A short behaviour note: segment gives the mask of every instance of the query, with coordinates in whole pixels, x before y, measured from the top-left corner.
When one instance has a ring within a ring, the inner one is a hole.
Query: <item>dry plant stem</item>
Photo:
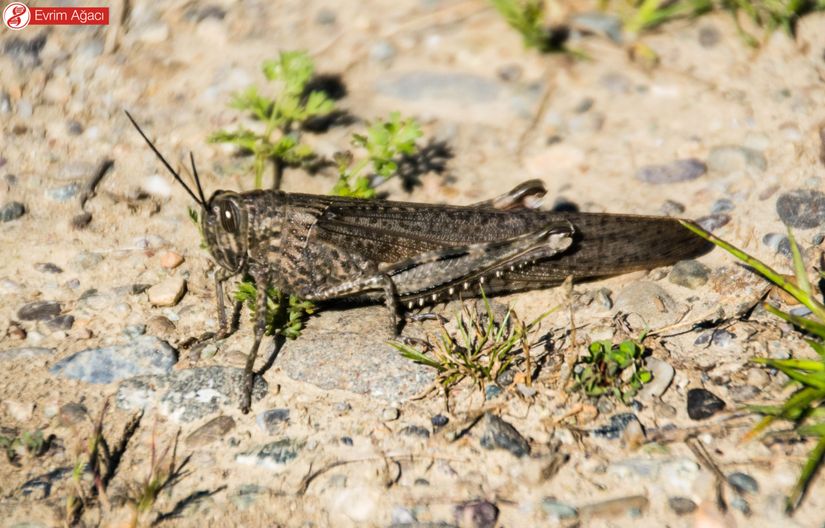
[[[573,282],[572,277],[568,277],[562,286],[565,292],[566,300],[568,305],[571,331],[570,336],[570,342],[567,350],[564,356],[564,361],[563,374],[558,386],[564,391],[569,382],[572,375],[575,362],[578,355],[577,348],[577,340],[576,327],[574,318],[573,299]],[[569,393],[565,391],[563,397],[563,403],[567,401]]]
[[[685,443],[694,455],[703,466],[714,474],[715,478],[715,483],[716,501],[718,509],[722,512],[727,512],[727,506],[723,492],[723,487],[727,481],[724,474],[712,458],[701,441],[694,437],[686,439]]]
[[[546,82],[540,96],[538,105],[534,113],[528,126],[524,129],[519,138],[516,154],[519,159],[523,158],[524,153],[530,140],[533,138],[535,130],[543,120],[547,110],[551,96],[554,92],[555,87],[555,83],[551,80],[552,68],[549,60],[546,61],[543,77]]]

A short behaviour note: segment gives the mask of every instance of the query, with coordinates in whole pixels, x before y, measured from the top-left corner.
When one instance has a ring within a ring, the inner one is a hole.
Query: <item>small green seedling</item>
[[[412,118],[402,119],[398,112],[392,112],[388,121],[379,120],[369,125],[366,135],[354,134],[353,145],[366,151],[366,156],[356,162],[350,152],[338,153],[335,160],[340,177],[330,193],[338,196],[362,198],[374,198],[376,194],[376,186],[397,175],[400,157],[404,155],[411,156],[417,152],[416,142],[422,135],[421,126]]]
[[[295,339],[299,337],[307,317],[316,311],[312,302],[302,300],[293,295],[287,296],[276,288],[270,287],[267,292],[266,335],[280,335],[288,339]],[[237,301],[244,302],[249,309],[253,320],[255,320],[256,286],[252,279],[248,278],[239,284],[234,296]]]
[[[564,51],[551,28],[545,26],[544,20],[545,0],[489,0],[495,8],[511,27],[522,35],[525,48],[537,50],[542,53]]]
[[[5,451],[7,458],[10,463],[15,464],[19,458],[21,454],[27,454],[35,457],[43,455],[49,448],[50,439],[44,436],[43,430],[36,430],[32,432],[25,431],[19,435],[10,436],[0,435],[0,448]]]
[[[604,395],[611,395],[625,404],[629,404],[641,388],[653,378],[651,372],[643,367],[646,350],[641,343],[643,336],[638,340],[626,340],[617,345],[608,340],[595,341],[588,346],[588,355],[578,360],[574,366],[574,384],[571,390],[582,390],[588,397],[597,398]]]
[[[525,371],[526,379],[531,379],[531,360],[529,352],[536,344],[532,339],[544,318],[558,308],[551,309],[528,324],[524,324],[510,307],[501,322],[496,322],[493,311],[487,298],[483,296],[484,311],[480,311],[477,304],[472,309],[466,302],[455,316],[456,330],[452,335],[441,321],[441,333],[434,346],[430,345],[423,351],[401,342],[390,343],[402,356],[415,362],[434,368],[437,372],[437,382],[447,394],[449,389],[465,379],[470,379],[482,392],[488,383],[494,383],[502,373],[518,365]]]
[[[816,438],[816,443],[810,453],[797,482],[787,499],[787,510],[792,511],[798,507],[825,453],[825,368],[825,306],[818,300],[810,282],[798,246],[789,229],[789,236],[796,279],[795,284],[759,260],[691,223],[682,222],[687,228],[730,253],[758,273],[792,296],[810,310],[811,316],[803,317],[784,312],[768,304],[763,305],[768,312],[794,325],[806,336],[805,341],[818,354],[818,359],[786,359],[754,358],[755,363],[781,371],[789,377],[796,390],[782,405],[755,405],[748,408],[765,417],[745,436],[744,440],[752,439],[761,433],[777,419],[792,422],[799,436]],[[825,274],[820,270],[820,278],[825,279]]]
[[[306,52],[300,51],[281,52],[278,59],[265,61],[262,66],[263,73],[267,80],[278,84],[280,88],[276,95],[270,96],[262,95],[255,85],[234,96],[231,107],[251,114],[261,125],[261,129],[257,130],[241,127],[234,131],[218,131],[209,137],[209,142],[233,144],[253,156],[252,166],[255,176],[255,188],[262,188],[264,171],[268,161],[272,162],[274,169],[274,188],[279,187],[284,169],[290,166],[298,166],[313,159],[316,155],[308,145],[301,143],[301,126],[311,119],[328,115],[335,110],[335,102],[323,91],[306,91],[314,75],[314,62]]]

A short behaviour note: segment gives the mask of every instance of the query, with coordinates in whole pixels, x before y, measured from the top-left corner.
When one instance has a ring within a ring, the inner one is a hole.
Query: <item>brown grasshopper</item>
[[[222,269],[214,276],[220,327],[218,338],[233,332],[226,317],[223,283],[233,275],[250,275],[257,286],[254,342],[246,363],[246,385],[242,411],[249,412],[254,363],[265,331],[266,289],[271,286],[313,302],[355,297],[386,302],[391,318],[392,333],[396,333],[402,307],[410,309],[465,296],[502,293],[555,286],[571,276],[575,279],[588,279],[666,265],[707,252],[710,246],[683,227],[677,219],[663,217],[541,211],[535,204],[546,192],[542,181],[530,180],[499,197],[469,206],[456,206],[346,198],[261,190],[238,192],[219,190],[206,199],[190,152],[192,170],[198,194],[194,194],[127,112],[128,117],[163,165],[201,208],[201,222],[209,251]]]

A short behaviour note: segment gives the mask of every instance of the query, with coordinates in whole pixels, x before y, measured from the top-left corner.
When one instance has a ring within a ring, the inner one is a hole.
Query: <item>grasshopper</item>
[[[467,206],[457,206],[334,197],[266,190],[239,192],[219,190],[206,199],[191,152],[190,158],[197,194],[184,181],[127,112],[128,118],[167,170],[200,207],[202,227],[210,253],[221,269],[214,274],[220,339],[234,331],[227,319],[224,298],[224,282],[235,275],[251,275],[257,288],[253,346],[247,358],[243,412],[249,411],[255,359],[265,331],[266,291],[271,286],[307,300],[320,302],[354,297],[371,301],[384,300],[389,310],[391,333],[397,335],[400,311],[447,301],[462,296],[504,293],[556,286],[568,278],[589,279],[666,265],[704,253],[712,246],[683,227],[677,218],[589,213],[566,213],[538,210],[537,202],[546,192],[542,181],[531,180],[494,199]],[[235,315],[242,308],[235,303]]]

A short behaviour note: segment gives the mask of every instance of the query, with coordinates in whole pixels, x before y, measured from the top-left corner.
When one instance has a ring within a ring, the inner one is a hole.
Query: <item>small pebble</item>
[[[280,432],[289,420],[289,409],[283,408],[278,408],[274,409],[270,409],[257,415],[256,422],[260,430],[271,435]]]
[[[530,446],[526,439],[510,424],[494,414],[487,412],[484,416],[482,425],[484,429],[480,441],[481,446],[486,449],[503,449],[508,451],[519,458],[530,453]]]
[[[740,493],[756,494],[759,490],[758,482],[748,474],[740,472],[734,472],[727,476],[728,483]]]
[[[794,316],[800,317],[804,317],[813,314],[809,307],[804,306],[801,306],[790,309],[789,313]]]
[[[710,271],[708,267],[695,260],[684,260],[676,263],[669,274],[668,279],[671,283],[688,288],[693,289],[697,288],[707,283]]]
[[[636,173],[636,178],[643,182],[654,184],[665,184],[681,182],[693,180],[705,174],[707,168],[703,162],[697,159],[690,158],[674,161],[666,164],[645,166],[639,169]]]
[[[660,398],[670,385],[675,375],[675,370],[673,366],[666,362],[653,357],[648,357],[645,361],[645,368],[650,371],[652,375],[652,379],[649,383],[645,384],[639,392],[639,398],[646,400],[651,400]]]
[[[380,40],[372,45],[369,50],[369,56],[372,61],[379,63],[388,63],[396,56],[396,48],[389,42],[384,40]]]
[[[660,208],[660,212],[664,215],[669,216],[677,216],[683,214],[685,211],[685,206],[681,203],[670,200],[666,200]]]
[[[63,273],[63,269],[56,265],[52,263],[37,263],[34,265],[34,269],[42,273],[57,274]]]
[[[337,402],[334,407],[335,412],[340,416],[349,413],[352,409],[351,403],[346,402]]]
[[[0,210],[0,219],[4,222],[9,222],[17,219],[21,217],[26,212],[26,208],[22,203],[18,202],[9,202],[3,206]]]
[[[46,325],[50,330],[55,331],[67,331],[71,329],[75,321],[74,316],[70,315],[59,315],[46,321]]]
[[[220,415],[210,420],[188,435],[185,440],[185,444],[190,447],[201,447],[220,440],[229,432],[235,428],[236,424],[233,418],[224,415]]]
[[[495,504],[484,500],[478,500],[464,503],[454,506],[454,518],[457,525],[465,528],[495,528],[498,517],[500,511]]]
[[[397,420],[400,416],[400,409],[393,407],[389,407],[383,409],[381,413],[381,420],[385,422]]]
[[[595,300],[606,309],[612,309],[613,305],[613,302],[611,298],[612,292],[609,288],[603,288],[598,289],[595,293]]]
[[[687,408],[688,416],[693,420],[701,420],[709,418],[726,407],[725,402],[709,391],[703,388],[695,388],[688,391],[687,400]]]
[[[320,25],[332,25],[336,23],[337,17],[336,12],[326,7],[319,9],[315,17],[315,22]]]
[[[449,421],[449,418],[443,415],[439,414],[431,417],[431,424],[436,428],[442,427],[446,426]]]
[[[64,202],[69,200],[76,196],[80,189],[79,183],[71,183],[58,187],[49,189],[46,191],[46,195],[53,200],[60,202]]]
[[[546,513],[551,520],[560,520],[577,518],[578,514],[576,508],[572,506],[559,501],[552,497],[547,497],[542,500],[541,503],[542,510]]]
[[[352,446],[353,444],[353,439],[350,437],[346,436],[339,438],[340,443],[347,446]]]
[[[711,210],[711,214],[716,214],[728,212],[732,211],[735,207],[732,201],[724,198],[718,200],[712,205]]]
[[[60,303],[53,301],[33,301],[21,307],[17,312],[18,319],[26,321],[46,320],[51,319],[59,315],[62,309]]]
[[[489,401],[499,396],[502,392],[502,388],[497,385],[493,384],[489,385],[485,388],[485,399]]]
[[[591,436],[600,437],[608,439],[619,439],[628,425],[634,422],[641,426],[637,416],[633,413],[622,413],[611,416],[609,424],[591,431]]]
[[[288,438],[284,438],[258,447],[235,456],[236,462],[243,465],[251,465],[277,472],[283,471],[288,463],[295,459],[304,446],[304,444]]]
[[[175,306],[181,299],[184,295],[186,290],[186,281],[181,277],[170,277],[160,283],[153,286],[147,290],[148,299],[151,304],[155,306]]]
[[[748,169],[754,169],[761,172],[767,168],[767,162],[763,154],[757,150],[745,147],[733,145],[724,145],[712,148],[708,156],[707,163],[708,170],[717,173],[725,175],[740,171],[744,171]]]
[[[668,499],[668,503],[671,509],[678,515],[685,515],[691,513],[697,509],[697,506],[691,499],[683,497],[671,497]]]
[[[779,233],[769,233],[764,235],[762,239],[763,244],[774,251],[774,253],[780,253],[787,257],[791,257],[792,253],[791,252],[790,241],[786,235]]]
[[[402,428],[399,433],[406,436],[416,437],[426,439],[430,438],[430,432],[426,428],[419,426],[413,425],[409,425]]]
[[[728,394],[731,400],[738,403],[754,401],[761,393],[759,388],[749,385],[736,385],[728,388]]]
[[[146,334],[146,325],[142,324],[134,324],[132,325],[127,325],[124,329],[122,333],[128,337],[137,337]]]
[[[167,318],[163,316],[154,316],[147,321],[146,326],[146,330],[149,334],[161,336],[166,336],[174,332],[176,328],[174,324]]]
[[[61,406],[58,412],[58,423],[64,427],[71,427],[85,422],[88,418],[88,412],[85,406],[79,403],[72,402]]]
[[[721,213],[701,217],[695,220],[698,225],[707,231],[712,232],[721,228],[729,223],[731,218],[726,214]]]
[[[798,189],[779,195],[776,204],[776,210],[782,222],[791,227],[801,229],[810,229],[818,227],[825,223],[825,194],[819,191],[807,189]]]
[[[184,257],[177,253],[169,251],[163,253],[160,257],[160,262],[161,266],[165,269],[173,269],[177,267],[184,262]]]
[[[698,41],[700,45],[705,48],[710,48],[716,45],[720,40],[721,36],[719,30],[712,26],[704,26],[699,29]]]

